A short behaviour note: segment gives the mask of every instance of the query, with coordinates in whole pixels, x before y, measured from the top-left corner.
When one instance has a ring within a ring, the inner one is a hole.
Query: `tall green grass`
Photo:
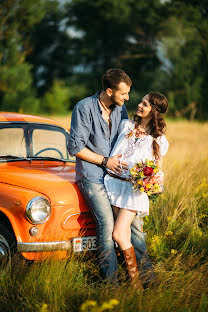
[[[47,261],[40,263],[27,264],[22,262],[18,263],[14,270],[2,278],[0,284],[0,311],[49,311],[56,312],[61,311],[65,312],[88,311],[94,312],[105,311],[131,312],[140,311],[151,312],[164,311],[181,311],[185,312],[198,311],[202,312],[208,311],[208,176],[208,124],[190,123],[182,121],[177,123],[169,122],[167,136],[170,143],[170,149],[164,160],[165,182],[165,191],[156,204],[151,204],[149,216],[145,218],[144,230],[147,234],[147,244],[149,253],[153,263],[157,281],[153,286],[144,291],[143,295],[130,286],[125,277],[125,271],[123,267],[119,268],[120,283],[116,286],[105,283],[100,279],[96,259],[85,255],[73,255],[68,261]]]

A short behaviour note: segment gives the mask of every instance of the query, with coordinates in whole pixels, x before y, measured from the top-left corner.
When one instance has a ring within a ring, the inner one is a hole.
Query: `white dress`
[[[129,163],[129,168],[133,166],[136,162],[148,160],[154,160],[152,144],[153,142],[153,137],[150,135],[146,135],[140,138],[135,138],[135,125],[133,121],[128,119],[129,120],[124,119],[120,124],[119,129],[119,134],[118,138],[110,155],[111,156],[119,154],[123,154],[120,159]],[[126,209],[135,210],[139,215],[144,216],[149,214],[149,200],[147,194],[143,193],[138,190],[134,191],[130,182],[119,179],[112,177],[107,173],[104,179],[105,188],[106,187],[111,204],[117,207]],[[165,155],[168,149],[169,144],[165,136],[163,135],[156,139],[160,149],[160,155],[163,156]],[[130,176],[129,171],[123,171],[121,177],[127,178]],[[126,135],[133,129],[133,134],[129,139]]]

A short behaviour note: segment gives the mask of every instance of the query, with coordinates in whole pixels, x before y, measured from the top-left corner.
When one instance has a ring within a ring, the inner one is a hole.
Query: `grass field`
[[[157,280],[157,284],[151,288],[146,290],[142,296],[125,281],[123,268],[119,268],[121,279],[120,285],[116,287],[100,281],[98,269],[95,261],[88,257],[74,256],[68,261],[55,261],[40,263],[35,263],[30,266],[20,263],[14,272],[1,279],[0,287],[0,311],[50,311],[54,312],[63,311],[88,311],[97,312],[102,311],[133,312],[181,311],[185,312],[196,311],[208,311],[208,196],[208,123],[202,123],[183,121],[176,121],[168,120],[167,138],[170,144],[169,150],[164,160],[165,184],[165,192],[156,204],[151,204],[149,216],[145,218],[145,225],[144,229],[147,234],[147,240],[148,250],[154,265]],[[60,121],[66,126],[70,127],[70,116],[62,117],[53,116],[53,118]]]

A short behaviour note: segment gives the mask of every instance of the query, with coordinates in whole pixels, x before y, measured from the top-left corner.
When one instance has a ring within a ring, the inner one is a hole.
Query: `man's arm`
[[[70,131],[68,145],[68,150],[71,156],[75,156],[78,153],[83,149],[85,148],[91,132],[91,126],[92,128],[91,121],[91,117],[89,111],[85,108],[84,103],[78,103],[75,107],[72,114]]]
[[[78,104],[73,111],[72,116],[71,126],[69,139],[68,148],[70,155],[78,157],[88,162],[95,163],[93,164],[101,165],[103,160],[104,156],[96,153],[87,148],[86,147],[86,143],[88,139],[91,132],[91,125],[90,114],[86,112],[85,107]],[[117,173],[121,171],[120,164],[125,168],[126,162],[120,162],[119,157],[120,159],[121,155],[117,155],[109,158],[107,162],[106,167],[113,171]]]
[[[93,152],[87,148],[85,148],[76,154],[76,157],[78,157],[86,161],[96,164],[101,165],[104,157],[103,155],[100,155]],[[125,169],[125,166],[128,170],[128,163],[121,161],[120,160],[121,155],[114,155],[116,156],[109,157],[106,166],[107,168],[115,172],[115,173],[119,173],[122,171],[121,166],[122,164],[122,168]]]
[[[78,157],[88,162],[90,162],[96,164],[101,165],[104,156],[102,155],[98,155],[100,154],[95,153],[89,149],[87,148],[83,148],[81,151],[76,154],[76,157]]]

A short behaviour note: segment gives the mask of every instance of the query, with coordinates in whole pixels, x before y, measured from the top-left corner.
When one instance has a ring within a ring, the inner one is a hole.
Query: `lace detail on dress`
[[[139,138],[135,141],[135,139],[133,138],[128,140],[128,143],[126,149],[124,151],[123,155],[125,159],[130,157],[134,154],[135,148],[136,150],[139,146],[140,147],[146,143],[147,137],[147,136]]]

